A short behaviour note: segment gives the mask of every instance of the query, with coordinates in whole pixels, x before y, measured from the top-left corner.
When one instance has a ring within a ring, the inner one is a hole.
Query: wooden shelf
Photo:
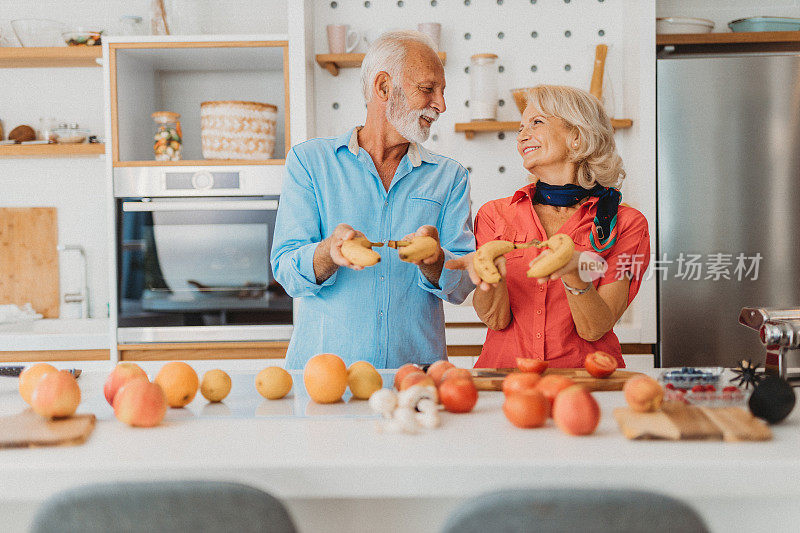
[[[113,163],[113,167],[163,167],[198,166],[231,166],[254,165],[285,165],[285,159],[251,160],[205,160],[156,161],[154,160],[132,161],[117,161]]]
[[[105,154],[105,145],[101,143],[84,143],[82,144],[36,144],[24,145],[20,144],[12,145],[0,145],[0,158],[37,157],[41,158],[76,157],[80,157],[101,155]]]
[[[521,122],[515,121],[508,122],[492,121],[473,121],[475,122],[459,123],[455,123],[455,131],[465,133],[467,139],[473,139],[476,133],[518,131]],[[611,119],[612,126],[616,129],[626,129],[632,127],[633,121],[630,119]]]
[[[316,54],[316,62],[323,68],[327,70],[334,76],[338,75],[339,69],[344,68],[359,68],[366,54],[361,53],[351,53],[347,54]],[[446,52],[437,52],[443,64],[446,62]]]
[[[62,67],[99,67],[98,59],[102,57],[102,46],[78,46],[70,47],[0,47],[0,68],[39,68]]]
[[[674,52],[685,53],[752,52],[789,51],[800,51],[800,31],[778,31],[774,32],[735,32],[692,34],[656,34],[656,47],[658,52],[668,46],[674,48]]]

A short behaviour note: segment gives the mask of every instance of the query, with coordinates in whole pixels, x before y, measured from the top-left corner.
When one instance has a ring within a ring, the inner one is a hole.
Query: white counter
[[[379,434],[364,401],[323,406],[310,403],[302,390],[279,402],[262,401],[253,387],[253,375],[233,375],[234,389],[224,405],[210,405],[199,395],[188,409],[171,410],[164,425],[151,429],[130,428],[115,420],[100,391],[104,375],[89,371],[79,379],[85,397],[79,412],[94,412],[98,417],[97,429],[83,446],[0,451],[0,501],[18,514],[10,522],[22,532],[37,504],[53,492],[87,482],[192,478],[237,480],[265,489],[285,501],[303,530],[309,531],[326,524],[329,531],[370,530],[369,513],[381,512],[384,520],[399,520],[388,529],[436,531],[455,504],[465,497],[498,488],[532,486],[644,488],[669,494],[691,503],[716,531],[745,530],[793,530],[800,516],[800,410],[775,429],[772,442],[753,443],[627,441],[621,435],[610,412],[625,403],[621,393],[595,393],[604,414],[596,434],[588,437],[569,437],[549,423],[545,429],[523,430],[511,426],[501,412],[502,394],[482,392],[474,412],[460,415],[443,413],[443,427],[413,435]],[[25,406],[16,393],[16,380],[0,378],[0,415],[17,413]]]
[[[0,325],[0,351],[75,350],[109,349],[111,342],[108,319],[41,319],[21,323]]]

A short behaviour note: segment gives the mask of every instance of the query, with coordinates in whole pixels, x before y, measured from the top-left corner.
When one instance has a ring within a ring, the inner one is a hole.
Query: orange
[[[333,403],[339,401],[347,388],[348,383],[346,366],[342,359],[333,354],[326,353],[316,355],[309,360],[305,366],[303,375],[305,387],[311,399],[318,403]]]
[[[31,404],[33,392],[40,379],[46,374],[59,371],[55,367],[47,363],[37,363],[24,369],[19,378],[19,391],[21,396],[26,403]]]
[[[255,380],[255,384],[258,391],[263,397],[271,400],[280,399],[286,396],[291,390],[293,383],[292,377],[285,369],[275,366],[271,366],[260,371],[257,375]]]
[[[167,400],[167,404],[171,407],[179,408],[188,405],[193,399],[197,393],[199,382],[198,377],[194,369],[186,363],[176,361],[165,364],[158,373],[154,381],[163,389]]]

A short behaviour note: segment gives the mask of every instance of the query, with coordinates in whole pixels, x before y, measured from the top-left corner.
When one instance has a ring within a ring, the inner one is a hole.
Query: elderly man
[[[428,138],[431,125],[445,109],[443,66],[428,37],[412,30],[386,33],[373,42],[362,64],[362,86],[368,109],[365,124],[335,138],[313,139],[293,147],[287,157],[286,172],[270,257],[274,277],[297,302],[294,330],[287,354],[286,368],[301,368],[315,353],[337,353],[347,364],[364,359],[379,368],[395,368],[409,362],[428,363],[446,357],[442,300],[460,304],[474,287],[465,271],[443,269],[444,261],[474,251],[467,171],[454,160],[429,152],[419,144]],[[412,235],[427,235],[436,238],[440,245],[436,255],[416,264],[402,262],[394,249],[378,248],[382,261],[366,269],[350,263],[340,252],[343,241],[363,235],[373,241],[400,240]]]

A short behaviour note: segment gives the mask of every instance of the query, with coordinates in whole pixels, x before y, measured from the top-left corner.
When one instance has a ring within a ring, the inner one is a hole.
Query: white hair
[[[409,42],[421,43],[435,52],[436,48],[434,41],[426,34],[412,30],[398,30],[384,33],[371,43],[361,66],[361,78],[363,94],[366,102],[370,101],[372,97],[372,85],[377,75],[382,71],[386,72],[392,77],[392,82],[395,87],[400,87],[403,68]]]

